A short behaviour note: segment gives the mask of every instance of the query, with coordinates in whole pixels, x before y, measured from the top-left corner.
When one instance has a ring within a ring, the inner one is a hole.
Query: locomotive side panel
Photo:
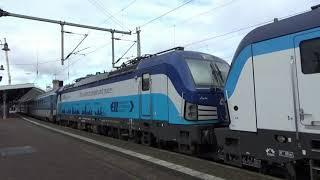
[[[128,118],[139,118],[139,112],[138,81],[135,79],[130,79],[126,80],[112,83],[89,88],[85,88],[78,90],[61,94],[61,100],[59,103],[59,113],[65,115],[75,116],[94,117],[105,117]]]
[[[228,98],[228,104],[231,123],[230,124],[230,129],[235,130],[245,131],[252,132],[257,132],[256,117],[255,103],[254,80],[254,73],[252,57],[251,46],[247,46],[239,56],[236,63],[232,65],[227,82],[225,88],[226,97]]]

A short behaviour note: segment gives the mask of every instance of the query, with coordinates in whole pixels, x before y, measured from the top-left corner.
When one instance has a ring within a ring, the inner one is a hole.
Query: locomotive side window
[[[148,91],[150,88],[150,74],[143,74],[142,77],[142,91]]]
[[[309,74],[320,73],[320,38],[316,38],[318,39],[315,39],[304,41],[300,44],[301,60],[302,72],[305,74]]]

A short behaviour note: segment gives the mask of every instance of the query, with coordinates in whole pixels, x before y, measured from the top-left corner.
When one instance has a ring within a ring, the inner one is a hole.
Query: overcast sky
[[[309,10],[312,5],[320,4],[320,0],[194,0],[182,7],[142,27],[142,25],[159,16],[189,1],[185,0],[173,0],[169,1],[157,0],[61,0],[48,1],[38,0],[21,1],[17,0],[0,0],[0,7],[4,10],[14,13],[59,20],[126,31],[133,30],[141,25],[141,45],[143,54],[153,53],[177,46],[186,46],[186,50],[200,51],[218,56],[230,62],[239,42],[252,28],[245,28],[250,26],[260,24],[274,19],[283,17]],[[83,37],[82,33],[89,35],[77,50],[84,50],[73,56],[62,66],[60,62],[60,29],[59,25],[7,17],[0,17],[0,39],[7,38],[11,50],[9,54],[10,66],[13,84],[22,83],[34,83],[44,89],[55,78],[70,83],[77,78],[93,73],[111,70],[111,33],[78,28],[74,28],[66,26],[65,30],[75,34],[65,34],[65,52],[67,56]],[[137,35],[126,36],[116,35],[125,41],[116,41],[116,58],[121,57],[132,44]],[[124,56],[131,57],[136,55],[136,45]],[[6,71],[2,71],[3,79],[0,85],[8,84]],[[0,56],[0,63],[6,68],[4,52]],[[244,29],[234,33],[228,33],[239,29]]]

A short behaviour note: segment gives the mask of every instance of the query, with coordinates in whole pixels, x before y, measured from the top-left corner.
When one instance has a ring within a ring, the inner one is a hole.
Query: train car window
[[[143,74],[142,77],[142,91],[148,91],[150,88],[150,74]]]
[[[302,72],[305,74],[309,74],[320,73],[320,38],[316,38],[318,39],[315,39],[304,41],[300,44],[301,60]]]

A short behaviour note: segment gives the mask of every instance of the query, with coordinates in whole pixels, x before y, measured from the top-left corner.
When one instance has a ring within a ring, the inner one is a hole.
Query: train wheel
[[[142,132],[141,141],[142,144],[148,146],[152,146],[152,145],[156,143],[154,143],[155,139],[152,133],[148,132]]]
[[[138,144],[141,144],[142,143],[142,139],[141,136],[142,138],[142,133],[139,131],[133,131],[133,141]]]

